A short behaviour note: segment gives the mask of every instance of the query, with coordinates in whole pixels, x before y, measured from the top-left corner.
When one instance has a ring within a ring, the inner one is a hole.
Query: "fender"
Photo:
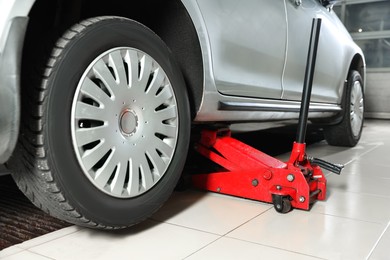
[[[1,1],[0,22],[0,111],[0,163],[6,162],[11,155],[15,147],[18,137],[20,121],[20,80],[22,56],[25,35],[29,19],[28,14],[35,0],[23,1],[13,0],[15,1]]]

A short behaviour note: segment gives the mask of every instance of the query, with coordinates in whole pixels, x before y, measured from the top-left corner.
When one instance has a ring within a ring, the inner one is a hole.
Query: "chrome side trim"
[[[245,102],[219,102],[219,110],[230,111],[263,111],[272,112],[270,111],[277,112],[300,112],[300,103],[298,102],[285,101],[278,104],[257,103]],[[339,112],[342,110],[340,106],[336,105],[322,104],[314,104],[312,103],[309,108],[309,112]]]
[[[221,94],[217,92],[215,93],[208,93],[203,97],[209,102],[204,102],[194,121],[197,122],[204,122],[223,121],[227,122],[260,121],[280,120],[291,119],[298,119],[299,115],[300,102],[296,101],[291,101],[267,99],[263,99],[245,98],[221,95]],[[309,118],[325,118],[334,116],[342,110],[341,105],[335,104],[316,103],[312,102],[310,106]]]

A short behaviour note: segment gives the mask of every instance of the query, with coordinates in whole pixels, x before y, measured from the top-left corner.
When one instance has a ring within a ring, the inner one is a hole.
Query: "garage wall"
[[[362,49],[365,54],[367,66],[366,110],[366,117],[373,118],[383,118],[390,119],[390,0],[345,0],[333,8],[343,22],[355,41]]]
[[[390,119],[390,72],[385,73],[377,72],[372,71],[367,73],[367,79],[366,100],[366,112],[365,116],[368,118],[375,118]]]

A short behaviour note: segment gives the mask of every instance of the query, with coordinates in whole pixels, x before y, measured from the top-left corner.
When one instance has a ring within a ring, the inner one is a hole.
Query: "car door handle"
[[[302,0],[295,0],[295,5],[297,6],[301,6],[302,4]]]

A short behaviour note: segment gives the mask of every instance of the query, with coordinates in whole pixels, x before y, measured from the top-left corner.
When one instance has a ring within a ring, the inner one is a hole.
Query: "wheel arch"
[[[347,81],[351,72],[354,71],[358,71],[360,74],[363,82],[363,89],[365,92],[366,82],[366,68],[364,56],[360,53],[356,53],[352,58],[349,67],[347,71],[346,70],[345,80],[342,91],[341,104],[342,110],[344,110],[346,106],[345,100],[346,100]],[[315,124],[321,126],[336,125],[340,123],[343,119],[343,113],[341,112],[336,114],[336,115],[329,118],[319,119],[312,119],[311,121]]]
[[[350,75],[353,71],[355,71],[359,72],[363,82],[363,90],[365,90],[366,83],[365,85],[365,83],[366,69],[364,57],[360,53],[356,53],[353,57],[350,63],[350,66],[347,72],[347,75],[345,75],[345,80],[342,97],[341,106],[343,110],[347,107],[347,106],[346,102],[345,104],[347,92],[347,86],[348,82],[347,81]],[[337,124],[341,122],[343,118],[342,112],[341,114],[339,114],[331,120],[333,124]]]
[[[355,70],[359,72],[362,78],[363,82],[363,88],[364,90],[366,86],[365,81],[366,83],[366,67],[364,58],[360,53],[356,53],[358,54],[355,54],[351,61],[350,67],[348,71],[348,74],[352,71]],[[348,75],[346,76],[348,77]]]
[[[172,52],[178,63],[184,78],[188,92],[190,103],[192,119],[194,118],[199,108],[203,94],[203,65],[201,48],[195,27],[186,9],[180,0],[168,1],[149,0],[141,1],[130,1],[112,0],[107,4],[109,2],[102,0],[36,0],[29,14],[30,20],[26,35],[25,48],[24,47],[25,56],[34,56],[34,53],[43,53],[36,50],[38,48],[43,48],[41,42],[43,37],[49,45],[53,43],[63,32],[79,21],[96,16],[120,16],[135,20],[150,28],[165,42]],[[28,66],[29,62],[29,58],[24,58],[22,62]]]

